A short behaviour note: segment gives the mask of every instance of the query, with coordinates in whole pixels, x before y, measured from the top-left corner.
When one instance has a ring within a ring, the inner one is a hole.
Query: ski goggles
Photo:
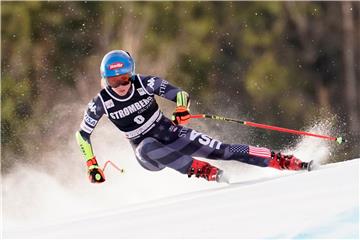
[[[130,82],[131,74],[127,73],[129,74],[123,74],[111,77],[106,78],[108,85],[114,88],[121,86],[126,86],[131,83]]]

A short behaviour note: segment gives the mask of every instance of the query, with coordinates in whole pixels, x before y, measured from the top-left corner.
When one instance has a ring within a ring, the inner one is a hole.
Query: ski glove
[[[101,183],[105,181],[105,177],[102,169],[100,168],[99,167],[97,162],[95,156],[93,158],[87,161],[88,170],[88,174],[90,182],[95,183]]]
[[[190,118],[190,114],[188,109],[184,106],[177,106],[175,111],[172,116],[172,120],[176,125],[180,124],[184,124],[188,123],[188,122]]]

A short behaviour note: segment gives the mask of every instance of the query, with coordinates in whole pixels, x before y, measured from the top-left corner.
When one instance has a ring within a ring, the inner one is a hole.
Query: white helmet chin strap
[[[109,86],[109,84],[106,78],[101,78],[101,87],[104,88],[108,86]]]
[[[132,75],[136,75],[135,72],[135,62],[132,58],[133,64]]]
[[[132,69],[132,73],[131,71],[133,77],[134,74],[135,76],[135,61],[134,60],[128,51],[126,51],[126,52],[130,58],[133,65]]]

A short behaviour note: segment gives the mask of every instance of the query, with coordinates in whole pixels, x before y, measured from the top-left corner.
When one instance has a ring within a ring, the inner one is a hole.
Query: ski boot
[[[311,171],[312,169],[313,163],[312,159],[310,162],[303,162],[294,156],[292,155],[285,155],[280,153],[271,152],[271,158],[269,161],[269,167],[272,167],[281,170],[285,170],[283,169],[290,170],[296,170],[294,171],[301,170],[306,170]]]
[[[201,161],[194,159],[193,160],[192,164],[190,167],[188,171],[188,175],[189,179],[192,175],[194,175],[199,178],[199,177],[204,178],[209,181],[215,181],[219,182],[220,176],[222,175],[223,171],[213,166],[206,162]]]

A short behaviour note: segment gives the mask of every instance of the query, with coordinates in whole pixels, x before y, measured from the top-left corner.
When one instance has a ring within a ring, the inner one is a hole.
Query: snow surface
[[[56,192],[52,192],[47,188],[47,204],[42,203],[43,208],[39,213],[37,218],[17,220],[8,222],[5,217],[5,227],[4,238],[138,238],[348,238],[359,239],[359,158],[354,160],[321,166],[316,171],[308,172],[281,172],[266,168],[251,168],[252,176],[261,175],[261,177],[230,184],[209,183],[201,179],[182,179],[183,185],[187,185],[191,182],[203,189],[161,198],[159,192],[150,193],[149,186],[145,180],[140,195],[146,200],[141,203],[135,203],[121,204],[121,192],[116,192],[117,186],[109,180],[107,184],[94,186],[94,199],[87,193],[83,203],[75,196],[57,186]],[[165,174],[163,181],[173,183],[169,178],[174,173],[170,172],[156,174]],[[119,203],[119,207],[111,205],[108,197]],[[272,172],[267,177],[258,173],[265,171]],[[167,187],[159,186],[157,190],[166,191]],[[147,194],[151,194],[157,198],[151,201]],[[108,191],[109,185],[112,190],[112,195]],[[54,187],[57,183],[49,183]],[[43,181],[49,181],[45,176]],[[7,204],[5,194],[5,209]],[[169,192],[181,192],[182,190]],[[97,194],[103,194],[103,198]],[[102,206],[99,211],[98,205]],[[110,207],[106,207],[107,202]]]
[[[110,166],[105,170],[106,182],[102,184],[90,184],[86,176],[85,165],[74,137],[70,135],[68,144],[60,145],[42,156],[43,162],[33,166],[19,165],[9,174],[2,177],[2,223],[1,232],[3,238],[168,238],[348,238],[359,239],[359,159],[321,166],[318,170],[311,172],[292,172],[251,166],[234,161],[208,161],[224,170],[234,184],[208,182],[203,179],[189,178],[170,169],[165,169],[159,172],[150,172],[143,169],[136,161],[129,142],[123,137],[109,121],[101,121],[92,136],[92,144],[101,166],[108,158],[126,170],[122,175]],[[325,164],[331,157],[331,150],[335,147],[332,142],[309,137],[305,137],[284,152],[291,152],[304,161],[315,159],[318,164]],[[327,124],[321,123],[306,131],[318,133],[333,134]],[[209,128],[207,132],[212,137],[218,133]],[[238,138],[238,142],[247,143],[246,139]],[[231,136],[231,133],[222,132],[223,136]],[[62,129],[65,133],[74,131]]]

